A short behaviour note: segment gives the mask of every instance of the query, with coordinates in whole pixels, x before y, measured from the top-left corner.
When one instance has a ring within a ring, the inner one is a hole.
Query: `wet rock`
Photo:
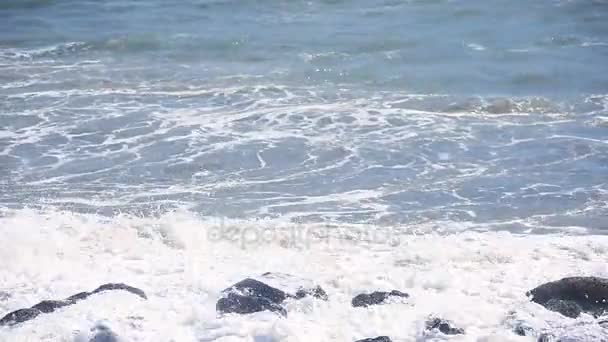
[[[284,292],[255,279],[247,278],[231,286],[223,291],[223,297],[219,299],[216,305],[216,310],[221,313],[230,313],[247,314],[266,310],[286,315],[286,311],[280,304],[289,296]]]
[[[300,278],[289,274],[273,272],[266,272],[260,276],[258,280],[277,288],[285,292],[289,298],[301,299],[309,296],[315,298],[323,300],[328,300],[328,296],[324,289],[309,280]]]
[[[50,313],[59,308],[70,305],[76,303],[72,300],[45,300],[33,306],[32,309],[36,309],[42,312],[43,313]]]
[[[541,305],[550,310],[562,313],[563,315],[574,318],[579,316],[580,312],[585,312],[593,315],[597,317],[608,311],[608,279],[593,277],[569,277],[556,281],[543,284],[528,292],[527,295],[532,297],[531,300]]]
[[[79,301],[83,300],[92,295],[100,292],[112,290],[125,290],[135,294],[145,299],[147,298],[143,291],[134,287],[123,284],[111,284],[104,284],[92,292],[81,292],[71,296],[63,300],[44,300],[30,308],[20,309],[9,313],[0,320],[0,326],[7,325],[12,325],[24,322],[35,318],[42,313],[51,313],[60,308],[75,304]]]
[[[285,292],[276,288],[270,286],[260,281],[250,278],[248,278],[233,285],[229,288],[223,291],[228,292],[236,292],[240,294],[251,296],[261,297],[266,298],[271,302],[280,303],[285,300],[288,296]]]
[[[430,331],[437,330],[444,334],[448,335],[452,335],[463,334],[465,333],[464,329],[454,327],[450,321],[439,318],[430,318],[426,323],[426,330]]]
[[[512,328],[514,333],[521,336],[526,336],[529,340],[549,342],[576,342],[599,341],[608,342],[608,327],[602,327],[603,317],[596,320],[583,319],[574,321],[558,315],[539,315],[533,311],[523,310],[525,311],[514,311],[509,313],[504,323]]]
[[[300,299],[309,296],[311,296],[315,298],[327,301],[328,300],[328,296],[326,292],[319,286],[309,289],[305,288],[301,288],[296,292],[295,297],[296,299]]]
[[[81,292],[67,298],[66,300],[71,301],[77,301],[82,300],[86,298],[92,294],[93,293],[87,292]]]
[[[536,341],[539,342],[553,342],[555,341],[555,337],[551,334],[547,333],[540,333],[540,334],[535,330],[528,326],[520,325],[516,327],[515,326],[514,333],[520,336],[537,337]]]
[[[278,313],[284,316],[287,315],[286,309],[278,303],[273,302],[266,298],[262,297],[241,295],[233,293],[229,293],[224,297],[219,299],[216,305],[216,310],[220,313],[228,313],[247,314],[264,311],[269,311]]]
[[[520,324],[513,328],[513,331],[516,335],[521,336],[532,336],[536,335],[536,331],[531,327],[526,325]]]
[[[392,297],[404,298],[408,298],[410,296],[406,293],[395,290],[388,292],[378,291],[370,293],[359,294],[352,299],[351,303],[353,307],[367,307],[371,305],[375,305],[382,304],[387,300]]]
[[[99,324],[91,329],[93,335],[88,342],[118,342],[119,340],[118,336],[107,326],[103,324]]]
[[[392,342],[392,340],[387,336],[377,336],[379,337],[372,338],[368,338],[355,341],[356,342]]]
[[[4,316],[0,321],[0,326],[7,325],[13,325],[27,321],[33,319],[43,312],[37,309],[29,308],[24,309],[20,309],[12,312]]]
[[[286,316],[288,312],[282,305],[285,300],[290,299],[301,299],[305,297],[312,297],[324,300],[328,299],[326,292],[319,286],[296,286],[294,283],[300,280],[288,275],[282,274],[265,273],[260,277],[264,282],[258,279],[248,278],[237,283],[222,291],[222,296],[218,301],[216,305],[216,310],[221,314],[229,313],[248,314],[263,311],[271,311]],[[265,280],[274,284],[294,292],[288,292],[273,286],[266,284]]]
[[[512,310],[507,313],[503,322],[513,333],[519,336],[525,336],[534,337],[538,336],[538,331],[544,327],[545,321],[540,318],[534,316],[527,311],[516,310]]]
[[[552,311],[558,312],[567,317],[574,318],[578,317],[582,311],[581,307],[577,303],[573,301],[554,299],[550,299],[543,305],[548,309]]]
[[[537,339],[537,342],[553,342],[555,341],[555,337],[552,335],[547,333],[543,333],[542,335],[541,333]]]
[[[145,293],[140,289],[127,285],[123,283],[109,283],[107,284],[102,285],[93,291],[92,294],[112,290],[123,290],[134,294],[144,299],[148,299]]]

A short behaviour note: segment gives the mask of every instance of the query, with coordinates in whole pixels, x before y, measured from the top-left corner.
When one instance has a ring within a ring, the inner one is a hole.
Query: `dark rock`
[[[67,298],[66,300],[71,301],[77,301],[85,299],[93,293],[85,292],[81,292]]]
[[[534,337],[538,336],[538,331],[537,329],[539,325],[537,321],[532,317],[525,312],[510,310],[507,314],[503,323],[507,326],[510,327],[513,333],[519,336],[523,336]]]
[[[453,327],[451,322],[443,319],[437,318],[430,318],[426,323],[426,329],[430,331],[433,330],[438,330],[442,333],[448,335],[452,335],[463,334],[466,332],[461,328],[457,328]]]
[[[139,296],[144,299],[148,299],[145,293],[140,289],[121,283],[109,283],[107,284],[102,285],[93,291],[92,293],[97,293],[110,290],[124,290]]]
[[[554,336],[551,335],[546,333],[544,333],[538,336],[540,337],[537,338],[537,342],[554,342],[555,340]]]
[[[77,302],[84,299],[93,294],[110,290],[125,290],[135,294],[145,299],[148,299],[143,291],[134,287],[119,283],[117,284],[104,284],[91,293],[87,292],[82,292],[71,296],[64,300],[45,300],[29,308],[16,310],[4,316],[0,321],[0,326],[7,325],[12,325],[33,319],[42,313],[50,313],[59,308],[75,304]]]
[[[246,296],[233,293],[229,293],[224,297],[219,299],[216,305],[216,310],[221,313],[227,313],[248,314],[263,311],[269,311],[278,313],[284,316],[287,315],[286,309],[278,303],[273,302],[267,298],[255,296]]]
[[[355,341],[356,342],[392,342],[392,340],[387,336],[381,336],[373,338],[368,338]]]
[[[573,301],[554,299],[549,299],[544,305],[547,309],[553,311],[558,312],[567,317],[574,318],[578,317],[582,311],[581,307],[577,303]]]
[[[309,296],[326,301],[328,300],[328,296],[326,292],[319,286],[310,289],[302,288],[297,291],[294,298],[298,299],[305,298],[303,297]]]
[[[527,293],[528,296],[532,296],[531,300],[551,310],[557,311],[563,314],[574,315],[577,310],[591,314],[597,317],[608,311],[608,279],[593,277],[569,277],[556,281],[547,283],[539,286]]]
[[[224,290],[223,293],[234,293],[243,295],[248,296],[265,298],[272,302],[279,304],[285,300],[288,296],[285,292],[276,288],[270,286],[260,281],[250,278],[241,281]]]
[[[39,315],[41,311],[36,309],[30,308],[20,309],[12,312],[4,316],[0,321],[0,326],[7,325],[12,325],[24,322],[33,319]]]
[[[71,305],[75,303],[75,301],[69,300],[45,300],[29,308],[17,310],[6,315],[4,318],[0,319],[0,325],[11,325],[24,322],[32,319],[36,317],[42,313],[50,313],[54,311],[59,308]]]
[[[520,324],[516,326],[515,326],[513,330],[514,333],[519,336],[532,336],[535,334],[535,330],[531,327],[524,325]]]
[[[360,294],[356,296],[352,299],[351,303],[353,307],[367,307],[371,305],[376,305],[381,304],[391,297],[395,297],[408,298],[409,294],[394,290],[390,292],[375,291],[377,292]]]
[[[118,342],[118,336],[112,332],[100,332],[96,334],[88,341],[91,342]]]
[[[537,342],[585,342],[596,341],[608,342],[608,337],[607,330],[601,326],[601,320],[591,321],[586,320],[582,321],[570,322],[559,319],[547,322],[539,318],[536,322],[536,326],[532,326],[529,322],[522,321],[516,322],[513,326],[513,332],[520,336],[525,336],[529,338],[533,338]]]
[[[309,296],[324,300],[329,299],[326,293],[320,286],[300,287],[292,287],[290,291],[295,291],[295,295],[269,285],[259,280],[251,278],[247,278],[237,283],[222,291],[222,298],[219,299],[216,305],[216,310],[220,313],[231,313],[246,314],[263,311],[269,311],[278,313],[284,316],[287,316],[287,311],[281,304],[287,299],[300,299]],[[294,278],[288,275],[268,272],[262,275],[263,281],[272,281],[281,283],[281,281],[294,282]]]
[[[33,306],[32,309],[36,309],[42,312],[43,313],[50,313],[59,308],[74,304],[76,302],[69,300],[45,300]]]
[[[247,314],[266,310],[286,315],[286,310],[280,304],[289,296],[284,292],[255,279],[247,278],[231,286],[223,291],[223,298],[219,299],[216,305],[216,310],[221,313],[232,313]]]
[[[299,278],[285,273],[279,273],[267,272],[257,279],[285,292],[288,298],[301,299],[305,297],[311,296],[311,297],[323,300],[328,300],[328,296],[324,289],[308,280]]]
[[[514,333],[521,336],[526,336],[528,340],[533,340],[539,342],[585,342],[596,341],[608,342],[608,327],[602,327],[601,323],[603,319],[591,320],[585,319],[576,321],[557,317],[561,315],[542,317],[545,315],[537,315],[526,310],[522,311],[515,311],[509,312],[504,322],[506,324],[512,328]]]

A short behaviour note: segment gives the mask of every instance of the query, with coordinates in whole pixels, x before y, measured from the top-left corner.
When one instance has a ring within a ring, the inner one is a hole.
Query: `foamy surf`
[[[588,336],[605,338],[606,330],[587,314],[572,320],[530,302],[524,293],[539,284],[568,276],[581,275],[608,276],[608,236],[521,235],[504,232],[474,232],[414,234],[410,231],[391,231],[396,235],[379,238],[350,238],[330,233],[337,228],[307,225],[298,226],[277,220],[245,221],[209,219],[178,210],[155,218],[126,216],[107,217],[61,211],[5,210],[0,220],[2,247],[0,251],[1,288],[0,311],[7,312],[50,298],[61,298],[110,282],[124,282],[145,290],[149,300],[144,301],[127,293],[105,293],[13,327],[0,327],[0,341],[87,341],[93,327],[101,323],[108,327],[123,341],[353,341],[359,338],[387,335],[397,341],[444,340],[446,336],[425,334],[424,323],[429,315],[445,317],[466,330],[466,334],[448,337],[455,341],[526,341],[532,338],[514,335],[515,325],[523,322],[539,330],[548,329],[586,341]],[[287,319],[268,312],[240,316],[216,314],[215,304],[223,289],[241,279],[268,271],[286,273],[313,280],[328,292],[328,302],[309,299],[289,303]],[[407,302],[367,308],[351,308],[350,299],[356,294],[372,290],[402,289],[411,295]]]

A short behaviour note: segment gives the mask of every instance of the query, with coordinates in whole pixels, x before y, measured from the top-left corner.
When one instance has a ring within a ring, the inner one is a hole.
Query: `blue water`
[[[439,229],[449,226],[531,232],[566,231],[608,232],[608,2],[599,0],[523,1],[434,0],[388,1],[228,1],[115,0],[99,1],[4,0],[0,4],[0,208],[46,207],[111,215],[123,212],[151,215],[182,207],[205,216],[252,218],[280,217],[297,222],[356,223],[382,225],[433,223]]]

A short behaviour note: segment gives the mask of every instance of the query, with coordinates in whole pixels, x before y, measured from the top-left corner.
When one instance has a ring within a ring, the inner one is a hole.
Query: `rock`
[[[546,302],[544,306],[548,309],[552,311],[558,312],[567,317],[574,318],[578,317],[582,311],[581,307],[577,303],[573,301],[555,299],[551,299]]]
[[[541,305],[550,310],[559,312],[566,316],[576,318],[582,311],[598,317],[608,310],[608,279],[593,277],[569,277],[556,281],[547,283],[539,286],[527,293],[528,296],[532,296],[531,300]]]
[[[119,341],[117,335],[111,332],[100,332],[96,334],[88,341],[91,342],[117,342]]]
[[[359,294],[352,299],[351,303],[353,307],[367,307],[371,305],[375,305],[382,304],[388,299],[392,297],[408,298],[409,294],[394,290],[390,292],[377,291],[370,293]]]
[[[257,279],[283,291],[287,294],[289,298],[301,299],[305,297],[311,296],[311,297],[323,300],[328,300],[328,295],[320,286],[307,279],[300,278],[289,274],[273,272],[266,272]]]
[[[266,310],[286,315],[286,311],[280,304],[289,296],[284,292],[255,279],[247,278],[231,286],[223,291],[223,297],[219,299],[216,305],[216,310],[221,313],[230,313],[247,314]]]
[[[275,303],[264,297],[239,295],[233,293],[229,293],[224,297],[219,299],[216,305],[216,310],[220,313],[227,313],[248,314],[263,311],[269,311],[278,313],[284,316],[287,315],[286,309],[278,303]]]
[[[0,321],[0,326],[9,325],[13,325],[27,321],[33,319],[39,315],[41,311],[36,309],[30,308],[20,309],[12,312],[4,316]]]
[[[585,319],[576,320],[576,321],[566,318],[561,315],[547,315],[539,314],[534,310],[530,311],[526,309],[522,311],[513,311],[509,313],[504,322],[506,325],[510,326],[514,333],[521,336],[526,336],[529,340],[533,340],[539,342],[577,342],[598,341],[608,342],[608,327],[602,327],[601,323],[603,318],[595,320]]]
[[[513,330],[514,333],[519,336],[532,336],[536,334],[535,330],[531,327],[526,325],[520,324],[516,326],[515,326]]]
[[[540,334],[537,340],[537,342],[554,342],[555,340],[554,336],[550,335],[552,334],[542,333],[544,334]]]
[[[113,332],[110,328],[103,324],[98,324],[90,330],[93,335],[89,341],[90,342],[118,342],[119,340],[118,336]]]
[[[36,309],[42,312],[43,313],[50,313],[59,308],[70,305],[74,304],[76,302],[73,300],[45,300],[33,306],[32,309]]]
[[[42,313],[50,313],[60,308],[74,304],[81,300],[83,300],[93,294],[105,291],[114,290],[125,290],[135,294],[145,299],[148,299],[143,291],[134,287],[123,284],[113,284],[112,283],[102,285],[92,292],[81,292],[71,296],[63,300],[44,300],[30,308],[20,309],[12,312],[4,316],[0,321],[0,326],[7,325],[12,325],[33,319]]]
[[[86,298],[92,294],[93,293],[87,292],[81,292],[67,298],[66,300],[77,301],[82,300]]]
[[[355,341],[356,342],[392,342],[392,340],[387,336],[381,336],[373,338],[368,338]]]
[[[540,334],[533,329],[529,327],[521,326],[519,326],[514,329],[514,333],[520,336],[526,336],[533,337],[538,336],[536,340],[536,342],[554,342],[556,338],[552,335],[548,333],[540,333]]]
[[[233,285],[229,288],[223,291],[232,292],[237,292],[244,295],[262,297],[266,298],[272,302],[279,303],[283,302],[288,296],[285,292],[276,288],[270,286],[260,281],[248,278]]]
[[[426,323],[426,330],[430,331],[437,330],[444,334],[448,335],[452,335],[463,334],[465,333],[464,329],[458,328],[453,327],[451,322],[440,318],[430,318]]]
[[[317,286],[311,289],[301,288],[296,292],[295,297],[296,299],[300,299],[309,296],[326,301],[328,300],[328,296],[326,292],[319,286]]]
[[[216,310],[223,314],[227,313],[248,314],[263,311],[271,311],[286,316],[288,312],[282,305],[285,300],[290,299],[301,299],[309,296],[327,301],[328,297],[325,291],[319,286],[297,286],[294,284],[300,280],[284,274],[265,273],[259,278],[272,283],[278,287],[271,286],[260,280],[251,278],[245,279],[237,283],[222,291],[222,296],[218,301],[216,305]],[[278,288],[279,286],[293,292],[290,293]]]
[[[145,293],[140,289],[121,283],[109,283],[107,284],[102,285],[93,291],[92,294],[93,294],[105,291],[114,290],[124,290],[128,292],[132,293],[144,299],[148,299]]]

